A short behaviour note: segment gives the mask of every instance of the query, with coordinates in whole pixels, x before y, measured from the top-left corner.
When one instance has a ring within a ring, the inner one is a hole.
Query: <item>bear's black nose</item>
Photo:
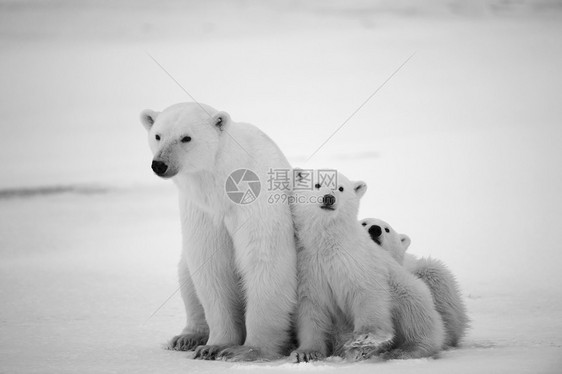
[[[381,227],[377,225],[372,225],[368,230],[368,231],[370,235],[373,239],[376,237],[378,238],[382,233],[382,231]]]
[[[325,196],[324,194],[322,201],[324,206],[332,207],[335,203],[335,198],[334,196],[330,194],[326,194]]]
[[[372,240],[379,245],[381,245],[381,237],[382,231],[381,227],[377,225],[372,225],[368,230],[368,232]]]
[[[151,166],[153,171],[159,176],[160,176],[164,175],[168,168],[168,167],[164,162],[160,161],[153,161]]]

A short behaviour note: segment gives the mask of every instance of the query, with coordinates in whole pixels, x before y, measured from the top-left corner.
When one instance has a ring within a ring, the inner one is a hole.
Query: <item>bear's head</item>
[[[345,220],[349,222],[356,222],[359,208],[359,203],[367,188],[366,183],[361,181],[352,182],[341,173],[334,170],[306,170],[295,169],[293,174],[295,179],[295,187],[305,181],[310,184],[310,188],[302,189],[294,189],[292,199],[293,202],[292,207],[296,220],[303,219],[322,224],[339,220]]]
[[[214,164],[223,131],[230,125],[230,118],[227,113],[218,111],[204,104],[194,103],[180,103],[167,108],[161,112],[150,110],[144,110],[140,116],[141,122],[148,132],[149,144],[154,156],[151,166],[155,174],[163,178],[170,178],[180,173],[189,173],[212,168]]]
[[[372,240],[375,242],[385,250],[389,252],[390,254],[398,263],[403,264],[404,259],[404,255],[411,242],[410,238],[404,234],[399,234],[386,222],[376,218],[367,218],[360,221],[359,222],[364,229],[368,232]]]

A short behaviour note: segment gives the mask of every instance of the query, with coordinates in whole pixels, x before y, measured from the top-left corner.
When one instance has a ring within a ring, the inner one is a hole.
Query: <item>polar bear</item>
[[[194,358],[244,360],[273,359],[286,352],[296,300],[296,252],[293,221],[288,204],[269,204],[267,192],[257,190],[255,178],[245,179],[250,170],[263,184],[270,169],[290,170],[290,165],[281,151],[273,141],[253,125],[234,122],[227,113],[199,103],[180,103],[169,107],[161,112],[146,110],[141,113],[141,121],[148,132],[149,145],[154,156],[151,167],[158,177],[173,179],[178,189],[183,245],[179,268],[180,286],[187,316],[187,323],[181,334],[171,340],[169,348],[179,350],[195,350]],[[249,180],[254,180],[252,189],[255,200],[237,201],[231,199],[224,189],[240,183],[241,191],[248,193]],[[229,179],[229,174],[237,177]]]
[[[388,251],[397,262],[404,265],[408,270],[426,283],[432,293],[436,308],[442,318],[445,328],[445,347],[452,347],[457,346],[467,330],[469,323],[465,306],[461,296],[458,284],[454,276],[445,264],[434,258],[423,258],[419,259],[413,255],[405,253],[411,242],[410,238],[404,234],[398,234],[387,222],[374,218],[368,218],[360,221],[361,225],[367,230],[372,240]]]
[[[374,218],[368,218],[360,221],[360,223],[368,232],[372,240],[385,250],[400,264],[404,264],[405,254],[412,240],[405,234],[398,234],[392,227],[382,220]]]
[[[313,172],[313,178],[318,174],[317,181],[311,190],[295,192],[291,206],[297,235],[297,247],[298,281],[297,332],[299,346],[291,355],[296,362],[315,360],[331,354],[339,354],[338,347],[331,347],[329,343],[335,340],[331,335],[337,330],[345,337],[347,328],[350,332],[349,337],[343,345],[343,356],[359,359],[384,351],[387,358],[415,358],[435,355],[441,348],[444,335],[441,318],[435,309],[430,292],[426,285],[395,262],[390,255],[373,242],[357,223],[359,202],[367,187],[364,182],[351,182],[342,174],[334,171],[335,178],[323,178],[319,172]],[[304,176],[297,170],[294,175],[297,182]]]

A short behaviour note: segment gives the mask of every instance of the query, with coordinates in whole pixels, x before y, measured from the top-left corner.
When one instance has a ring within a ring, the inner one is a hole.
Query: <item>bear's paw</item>
[[[281,358],[278,354],[254,347],[250,346],[243,345],[241,346],[237,346],[229,347],[224,349],[218,354],[217,359],[236,362],[241,361],[269,361]]]
[[[359,361],[369,359],[380,353],[382,349],[381,347],[375,347],[366,346],[362,347],[349,348],[344,351],[344,358],[349,361]]]
[[[181,334],[173,337],[168,344],[167,349],[171,350],[182,351],[189,351],[193,350],[198,346],[206,344],[208,338],[208,334],[200,333],[194,334]]]
[[[195,349],[195,353],[192,359],[205,360],[213,360],[217,359],[217,355],[228,346],[222,345],[200,345]]]
[[[320,360],[324,358],[323,354],[317,351],[307,350],[299,350],[301,349],[293,351],[290,355],[290,358],[292,362],[297,363],[307,363],[311,361],[315,361]]]
[[[387,346],[391,343],[393,337],[392,334],[388,334],[367,332],[368,333],[355,333],[353,337],[343,345],[345,349],[358,348],[370,347],[375,348],[383,348]]]

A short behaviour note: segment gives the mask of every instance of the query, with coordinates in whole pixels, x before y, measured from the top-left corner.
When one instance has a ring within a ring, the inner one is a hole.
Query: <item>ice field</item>
[[[261,3],[250,1],[172,2],[0,1],[0,128],[0,373],[213,373],[225,371],[259,373],[321,372],[368,373],[558,373],[562,371],[562,196],[562,7],[555,1],[492,2],[429,1],[422,5],[412,1],[302,1]],[[352,363],[334,359],[312,364],[293,365],[288,359],[269,363],[238,363],[191,360],[191,353],[162,350],[163,343],[183,329],[184,309],[177,288],[176,266],[181,242],[175,186],[154,176],[150,168],[151,156],[138,114],[145,108],[160,109],[191,98],[153,61],[153,57],[197,100],[228,112],[235,121],[252,122],[274,139],[295,167],[335,167],[352,179],[363,179],[368,185],[359,217],[380,217],[412,238],[411,254],[441,258],[457,274],[473,324],[461,347],[443,352],[438,359]],[[307,158],[414,52],[408,63],[307,162]]]

